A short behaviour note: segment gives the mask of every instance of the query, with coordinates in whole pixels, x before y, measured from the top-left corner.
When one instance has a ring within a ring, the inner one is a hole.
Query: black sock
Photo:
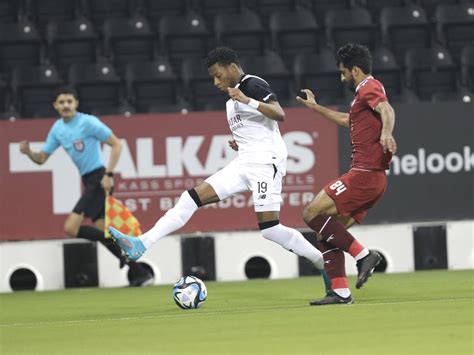
[[[94,227],[90,226],[81,226],[79,229],[78,237],[92,241],[96,241],[100,242],[115,256],[120,259],[122,258],[122,252],[120,247],[110,238],[105,238],[104,232]]]
[[[80,226],[79,231],[77,237],[85,239],[92,241],[103,241],[105,238],[104,232],[94,227],[90,226]]]

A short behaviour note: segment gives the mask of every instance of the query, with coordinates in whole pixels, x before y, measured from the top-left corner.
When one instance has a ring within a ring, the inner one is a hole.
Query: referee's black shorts
[[[93,221],[104,218],[105,214],[105,191],[100,183],[106,169],[102,167],[82,176],[82,180],[85,190],[81,197],[75,206],[72,212],[79,214],[83,213],[86,218],[89,218]]]

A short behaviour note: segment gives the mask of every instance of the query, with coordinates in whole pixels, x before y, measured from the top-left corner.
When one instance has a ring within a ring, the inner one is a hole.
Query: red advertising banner
[[[143,230],[147,230],[173,205],[183,190],[191,188],[198,184],[231,161],[237,154],[228,147],[227,142],[231,137],[224,112],[198,112],[186,114],[159,114],[100,117],[123,142],[122,154],[116,169],[114,196],[123,201],[140,221]],[[64,221],[80,197],[82,187],[78,171],[62,148],[58,149],[43,166],[36,165],[19,152],[19,141],[29,140],[33,150],[40,150],[54,119],[49,119],[34,120],[0,121],[0,220],[0,240],[52,239],[65,237],[63,230]],[[282,223],[295,227],[303,227],[302,212],[304,207],[329,180],[337,176],[339,163],[337,127],[306,109],[286,109],[286,121],[280,124],[280,129],[288,148],[287,174],[283,189]],[[179,233],[185,233],[258,229],[251,196],[248,192],[200,209]],[[109,151],[107,145],[104,150],[107,162]]]

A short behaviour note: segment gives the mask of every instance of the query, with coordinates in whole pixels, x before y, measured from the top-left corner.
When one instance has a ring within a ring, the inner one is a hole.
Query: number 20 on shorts
[[[337,196],[346,190],[347,190],[347,188],[342,181],[339,180],[337,181],[329,187],[331,190],[336,191],[335,195]]]

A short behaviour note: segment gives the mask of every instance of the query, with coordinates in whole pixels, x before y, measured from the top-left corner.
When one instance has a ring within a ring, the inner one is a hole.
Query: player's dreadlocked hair
[[[348,43],[339,48],[335,56],[337,65],[341,63],[350,70],[355,66],[359,67],[365,74],[370,74],[372,70],[372,60],[370,52],[368,48],[362,45],[358,44]]]
[[[239,60],[237,55],[232,49],[225,47],[217,47],[209,52],[207,56],[207,66],[208,68],[217,63],[223,65],[229,65],[232,63],[239,65]]]

